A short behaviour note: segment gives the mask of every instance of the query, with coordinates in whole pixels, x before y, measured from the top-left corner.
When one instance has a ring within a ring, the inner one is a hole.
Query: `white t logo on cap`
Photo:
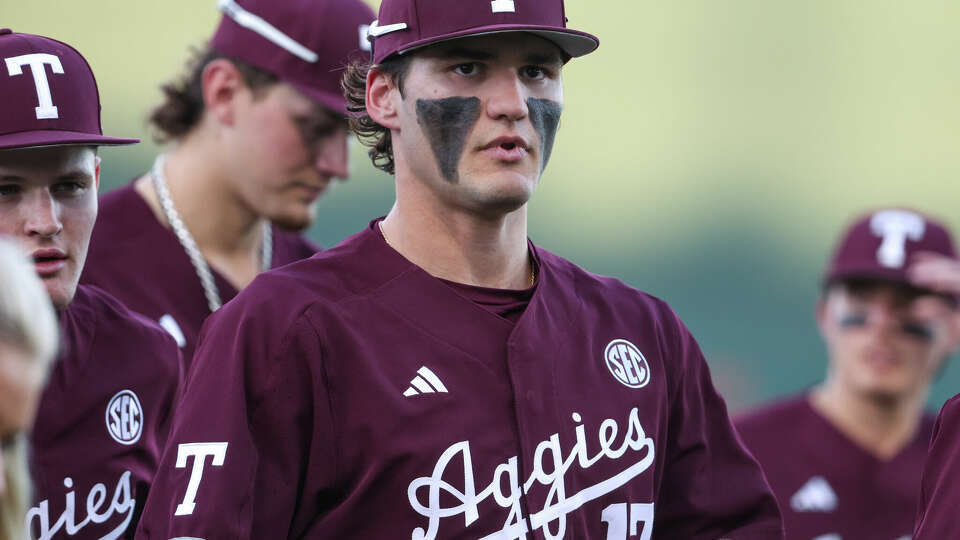
[[[493,13],[516,12],[515,4],[514,0],[491,0],[491,7]]]
[[[34,53],[4,59],[10,76],[17,76],[23,74],[23,66],[29,66],[32,73],[38,97],[39,106],[35,108],[37,119],[54,119],[59,118],[57,107],[53,105],[51,93],[46,73],[45,65],[49,64],[54,74],[63,74],[64,72],[60,59],[55,55],[43,53]]]
[[[906,240],[918,241],[922,239],[925,231],[925,222],[921,216],[912,212],[900,210],[886,210],[876,213],[871,219],[871,231],[884,239],[877,251],[877,260],[881,265],[891,268],[900,268],[906,263]]]

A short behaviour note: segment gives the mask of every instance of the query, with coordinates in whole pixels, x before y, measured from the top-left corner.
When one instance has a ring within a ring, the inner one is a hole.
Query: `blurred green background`
[[[681,0],[662,2],[630,0],[566,0],[570,26],[592,32],[601,38],[600,50],[565,67],[566,109],[552,160],[530,209],[532,239],[595,272],[613,275],[669,301],[695,333],[707,355],[717,384],[735,411],[807,387],[822,378],[826,358],[812,317],[821,270],[838,232],[853,216],[880,205],[909,205],[960,227],[960,192],[954,180],[960,170],[960,69],[960,3],[955,1],[811,0],[800,2]],[[0,27],[52,36],[76,46],[89,60],[100,82],[105,133],[143,138],[145,143],[133,148],[102,150],[105,190],[148,169],[157,150],[145,126],[146,113],[159,99],[158,84],[179,74],[190,47],[203,44],[219,21],[214,0],[131,1],[127,0],[0,0]],[[353,146],[353,177],[324,198],[311,237],[330,247],[388,210],[393,197],[392,178],[372,168],[359,144]],[[930,405],[935,408],[960,389],[960,367],[954,361],[933,389]]]

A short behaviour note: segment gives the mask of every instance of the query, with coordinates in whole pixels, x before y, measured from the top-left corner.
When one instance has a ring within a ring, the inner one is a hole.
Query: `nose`
[[[60,210],[59,205],[47,189],[38,189],[26,200],[22,210],[25,214],[24,225],[24,232],[29,236],[53,237],[60,233],[63,227],[60,217]]]
[[[348,133],[345,128],[323,139],[319,143],[314,160],[314,167],[321,175],[344,179],[349,178],[349,168]]]
[[[513,122],[521,120],[527,116],[528,112],[526,100],[528,96],[526,90],[518,74],[511,71],[504,70],[502,74],[493,78],[491,92],[487,104],[487,114],[495,120],[507,120]]]

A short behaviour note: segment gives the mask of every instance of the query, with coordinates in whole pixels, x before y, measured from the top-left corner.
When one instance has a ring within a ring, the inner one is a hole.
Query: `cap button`
[[[13,33],[11,29],[9,28],[3,28],[1,29],[0,30],[0,35],[12,34]]]

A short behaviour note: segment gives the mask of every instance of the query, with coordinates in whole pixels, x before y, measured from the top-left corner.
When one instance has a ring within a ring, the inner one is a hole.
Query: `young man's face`
[[[241,200],[254,211],[286,229],[299,230],[307,228],[315,217],[316,200],[327,190],[333,178],[345,179],[349,175],[347,146],[348,128],[345,120],[319,105],[288,84],[278,83],[264,90],[265,94],[255,96],[249,90],[236,110],[235,129],[230,131],[228,144],[232,155],[227,166],[231,172],[231,181]]]
[[[93,148],[78,146],[56,146],[24,149],[0,150],[0,233],[14,238],[33,258],[34,266],[54,304],[59,309],[66,307],[73,298],[84,263],[98,208],[97,193],[99,182],[99,160]]]
[[[830,374],[845,390],[879,399],[889,400],[925,392],[945,359],[955,349],[957,336],[955,310],[946,299],[911,288],[873,281],[856,281],[830,286],[818,309],[818,321],[830,355]]]
[[[408,170],[448,204],[476,212],[497,214],[517,209],[530,199],[548,160],[559,121],[563,97],[561,79],[562,58],[560,49],[548,41],[528,33],[505,33],[444,42],[415,53],[402,84],[403,91],[398,110],[399,130],[394,130],[393,146],[399,170]]]

